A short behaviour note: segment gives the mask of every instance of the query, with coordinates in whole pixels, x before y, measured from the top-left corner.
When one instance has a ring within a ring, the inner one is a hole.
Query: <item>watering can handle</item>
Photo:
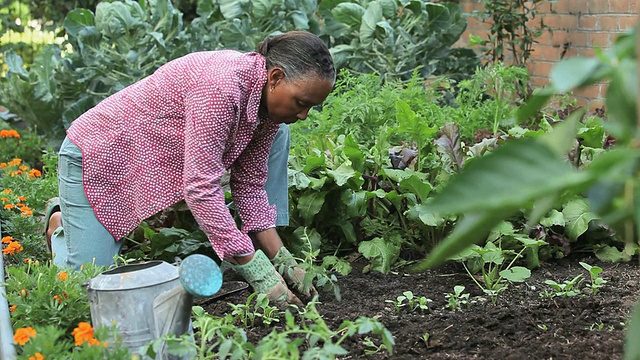
[[[222,273],[219,267],[214,260],[207,256],[200,254],[194,254],[186,257],[179,265],[179,278],[181,283],[185,290],[194,296],[199,297],[210,297],[220,290],[222,283]]]

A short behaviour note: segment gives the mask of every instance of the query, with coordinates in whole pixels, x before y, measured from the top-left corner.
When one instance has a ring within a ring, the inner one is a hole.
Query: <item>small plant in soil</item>
[[[541,295],[549,298],[558,297],[571,297],[579,295],[581,293],[579,287],[583,280],[582,273],[571,280],[566,280],[562,283],[558,283],[554,281],[549,279],[545,280],[545,284],[549,285],[554,291],[549,291],[545,290]]]
[[[396,300],[385,300],[385,302],[393,304],[396,311],[400,312],[403,307],[408,307],[411,312],[418,310],[421,311],[425,311],[429,310],[428,304],[432,302],[432,300],[425,297],[420,296],[416,296],[410,291],[405,291],[402,295],[398,296]]]
[[[490,297],[491,301],[495,306],[497,299],[500,293],[507,289],[509,281],[514,282],[523,282],[531,276],[531,271],[524,267],[518,266],[514,266],[515,261],[522,256],[523,252],[528,248],[526,244],[517,254],[511,250],[505,250],[495,244],[494,242],[488,241],[484,247],[475,245],[463,254],[453,258],[456,260],[460,260],[469,276],[484,293]],[[474,274],[475,270],[481,272],[480,282]],[[506,256],[513,256],[513,258],[509,263],[505,265]]]
[[[250,326],[254,326],[255,320],[261,317],[263,326],[268,326],[275,322],[279,322],[279,317],[283,313],[276,307],[269,305],[269,300],[265,294],[254,293],[248,296],[245,304],[228,304],[232,309],[231,316],[245,327]]]
[[[591,289],[592,295],[596,295],[601,287],[608,282],[599,276],[603,269],[597,266],[592,266],[588,264],[583,262],[578,263],[589,272],[590,276],[590,283],[586,284],[586,287]]]
[[[446,306],[453,310],[461,310],[464,304],[468,310],[471,305],[471,301],[469,300],[470,294],[468,293],[464,293],[465,287],[461,285],[455,285],[453,293],[449,293],[444,296],[447,301],[447,305]]]

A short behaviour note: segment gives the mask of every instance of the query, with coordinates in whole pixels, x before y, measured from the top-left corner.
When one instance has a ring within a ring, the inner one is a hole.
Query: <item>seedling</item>
[[[256,318],[262,318],[262,322],[265,327],[269,326],[274,322],[279,322],[279,318],[283,313],[276,307],[269,305],[269,301],[266,294],[252,293],[247,299],[245,304],[233,304],[229,303],[229,305],[232,309],[231,316],[240,322],[245,327],[254,325]],[[254,300],[255,298],[255,304],[252,306]]]
[[[454,293],[449,293],[444,296],[448,300],[447,307],[453,310],[461,310],[461,305],[466,305],[466,308],[469,309],[471,304],[469,300],[470,293],[463,293],[465,287],[461,285],[455,285],[454,288]]]
[[[552,280],[545,280],[545,284],[550,286],[556,291],[552,292],[544,291],[542,295],[550,298],[557,297],[570,297],[575,296],[580,294],[580,290],[579,287],[583,280],[582,277],[582,273],[571,280],[566,280],[561,284],[556,282]]]
[[[538,324],[537,327],[544,331],[547,331],[548,330],[548,326],[545,324]]]
[[[583,262],[578,263],[589,272],[590,276],[590,283],[585,286],[592,290],[592,295],[596,295],[600,289],[607,281],[600,277],[599,278],[599,274],[604,270],[601,267],[593,266]]]
[[[410,311],[415,311],[419,309],[421,311],[426,311],[429,309],[427,304],[432,302],[432,300],[425,297],[420,297],[416,296],[410,291],[405,291],[402,295],[397,297],[397,300],[385,300],[385,302],[393,304],[396,311],[401,311],[401,308],[407,306],[409,307]]]

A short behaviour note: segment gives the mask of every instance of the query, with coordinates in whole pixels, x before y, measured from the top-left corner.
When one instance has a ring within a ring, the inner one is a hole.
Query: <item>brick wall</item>
[[[541,19],[550,29],[537,39],[538,44],[534,45],[532,54],[527,63],[533,86],[543,86],[547,84],[550,71],[553,64],[564,58],[579,56],[593,56],[596,48],[605,49],[610,46],[618,34],[634,26],[638,20],[638,0],[558,0],[554,2],[544,2],[539,5],[536,17],[528,26],[533,27],[538,27]],[[602,106],[606,90],[606,84],[597,84],[573,93],[577,98],[579,104],[594,109]],[[467,31],[461,38],[459,46],[467,44],[470,33],[486,39],[488,32],[488,25],[475,18],[469,18]],[[478,0],[459,0],[460,4],[466,13],[483,9],[482,2]]]

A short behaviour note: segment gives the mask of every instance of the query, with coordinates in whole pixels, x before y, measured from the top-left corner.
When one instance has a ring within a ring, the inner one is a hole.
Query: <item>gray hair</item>
[[[265,39],[258,46],[257,52],[265,57],[267,69],[278,67],[282,69],[288,81],[293,81],[308,77],[312,74],[324,80],[328,80],[334,85],[336,77],[336,72],[331,54],[323,41],[316,35],[306,31],[291,31],[286,33]]]

